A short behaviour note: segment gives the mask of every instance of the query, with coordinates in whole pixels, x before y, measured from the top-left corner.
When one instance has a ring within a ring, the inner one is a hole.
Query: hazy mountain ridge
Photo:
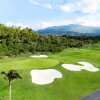
[[[83,37],[83,35],[90,36],[100,36],[100,27],[94,27],[86,26],[75,24],[71,24],[69,25],[55,26],[50,27],[43,29],[38,30],[37,32],[38,32],[43,35],[49,35],[47,34],[54,35],[67,35],[74,36],[78,36],[82,35]]]

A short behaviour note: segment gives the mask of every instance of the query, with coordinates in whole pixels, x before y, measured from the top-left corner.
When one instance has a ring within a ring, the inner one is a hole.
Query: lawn
[[[79,98],[88,94],[95,90],[100,88],[100,72],[93,73],[91,72],[86,71],[76,72],[72,72],[62,68],[60,64],[65,63],[76,63],[79,61],[85,61],[89,62],[99,68],[100,68],[100,50],[92,49],[77,49],[74,48],[70,49],[66,49],[63,51],[62,52],[53,54],[49,54],[49,58],[39,59],[30,58],[29,56],[24,57],[8,58],[4,58],[0,60],[0,71],[6,71],[10,69],[15,69],[19,72],[23,79],[14,81],[12,87],[12,93],[13,99],[11,100],[79,100]],[[41,86],[34,84],[31,81],[30,71],[33,69],[41,69],[39,68],[44,69],[51,68],[56,69],[62,73],[63,74],[63,78],[59,79],[56,79],[52,84]],[[7,100],[8,98],[8,85],[7,81],[3,79],[1,75],[0,76],[0,96],[1,100]]]

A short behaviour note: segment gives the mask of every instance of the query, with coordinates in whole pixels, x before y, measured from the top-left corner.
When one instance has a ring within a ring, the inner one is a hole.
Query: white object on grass
[[[62,64],[62,67],[68,70],[73,71],[81,71],[81,69],[82,71],[81,66],[72,64]]]
[[[48,56],[46,55],[32,55],[29,57],[36,58],[48,58]]]
[[[30,72],[32,79],[32,83],[34,83],[40,85],[44,85],[52,83],[56,78],[62,78],[62,73],[54,69],[43,69],[41,70],[33,70]]]
[[[79,71],[86,70],[91,72],[95,72],[99,71],[99,68],[97,68],[93,65],[87,62],[79,62],[77,63],[82,65],[69,64],[62,64],[62,67],[68,70],[73,71]]]
[[[82,68],[83,69],[91,72],[95,72],[99,71],[99,68],[97,68],[93,65],[87,62],[77,62],[82,65],[83,65]]]

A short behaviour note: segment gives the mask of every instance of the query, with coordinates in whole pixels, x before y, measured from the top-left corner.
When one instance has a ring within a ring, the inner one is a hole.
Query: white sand
[[[44,85],[52,83],[56,78],[62,78],[62,73],[54,69],[44,69],[40,70],[33,70],[29,73],[31,73],[32,80],[32,84],[33,83],[40,85]]]
[[[83,65],[82,68],[83,69],[91,72],[95,72],[99,71],[99,68],[97,68],[93,65],[87,62],[77,62],[82,65]]]
[[[46,55],[32,55],[29,57],[36,58],[48,58],[48,56]]]
[[[97,68],[93,65],[87,62],[79,62],[77,63],[82,65],[69,64],[62,64],[62,67],[68,70],[73,71],[79,71],[86,70],[91,72],[95,72],[99,71],[99,68]]]
[[[81,66],[72,64],[62,64],[62,67],[70,71],[81,71],[81,69],[82,71]]]

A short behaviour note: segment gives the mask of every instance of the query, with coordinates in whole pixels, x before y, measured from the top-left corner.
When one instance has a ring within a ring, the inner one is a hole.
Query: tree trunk
[[[11,82],[9,82],[9,100],[12,100],[12,96],[11,89]]]

